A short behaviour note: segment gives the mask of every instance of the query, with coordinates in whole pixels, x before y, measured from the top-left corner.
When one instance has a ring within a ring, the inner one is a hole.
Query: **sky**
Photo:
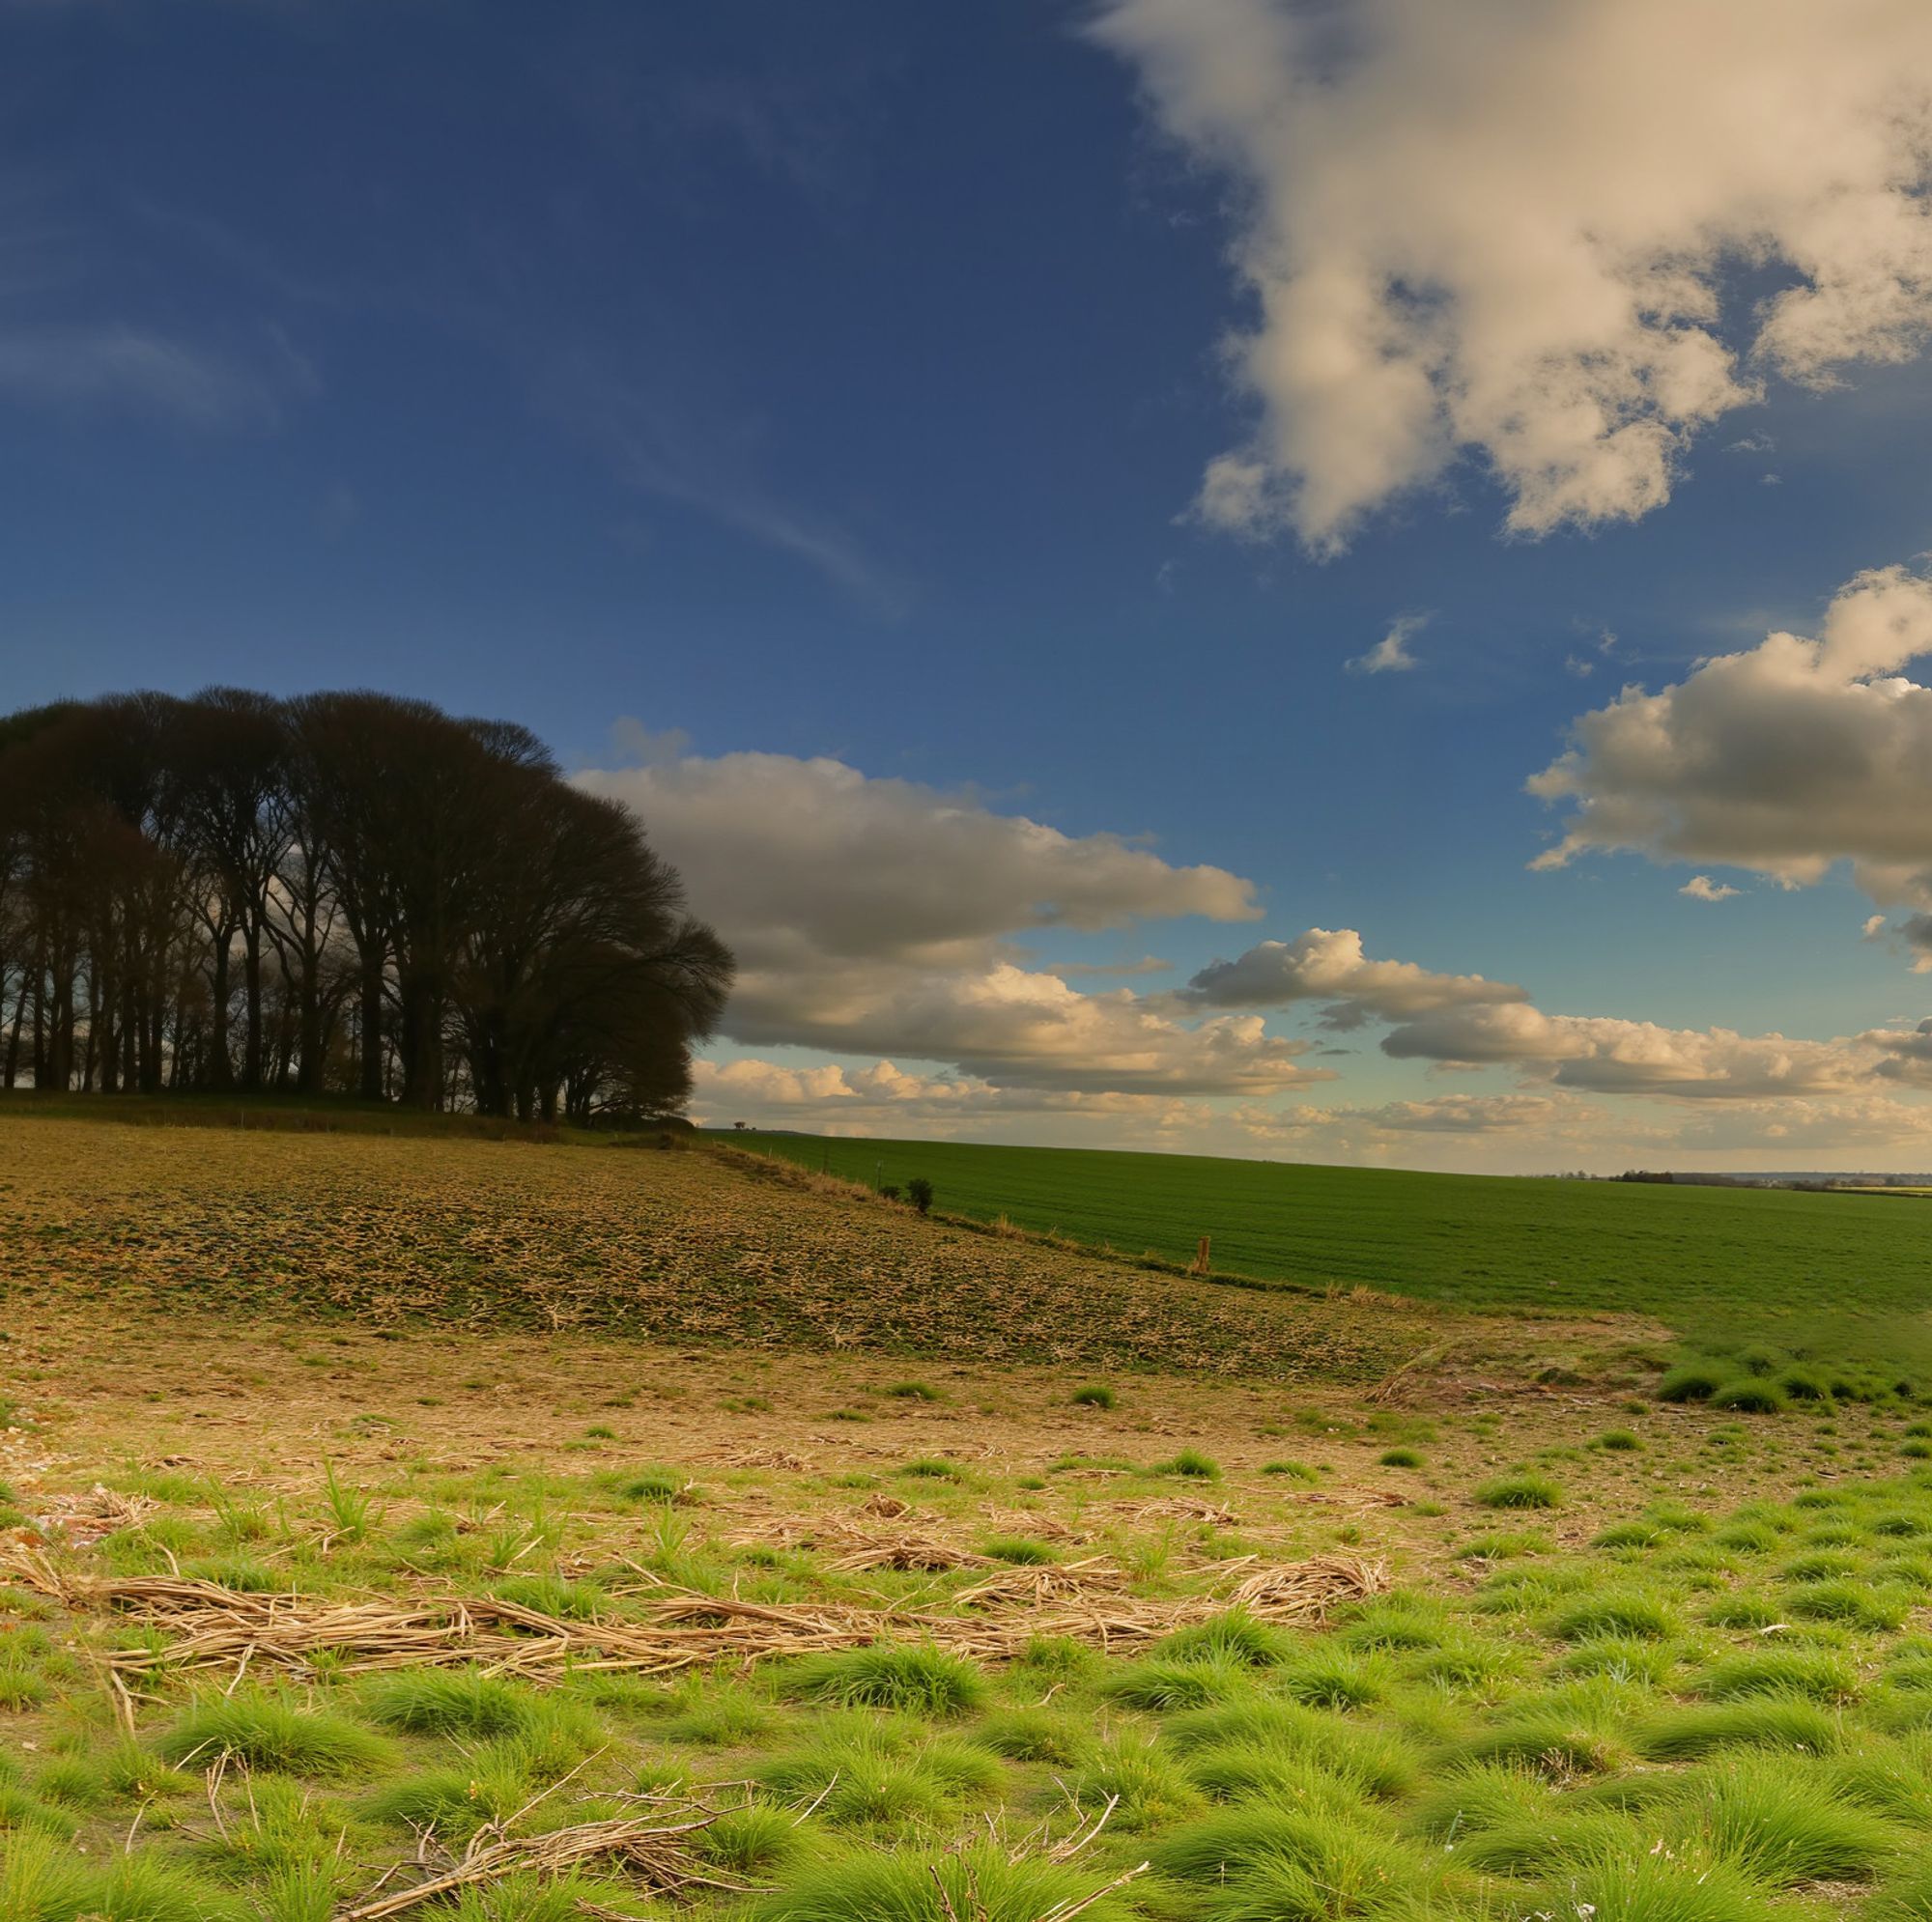
[[[584,784],[630,801],[742,965],[725,1029],[699,1062],[696,1114],[718,1122],[1492,1171],[1932,1167],[1932,13],[1917,0],[726,0],[670,9],[608,0],[0,0],[0,660],[8,706],[125,688],[377,686],[530,724]]]

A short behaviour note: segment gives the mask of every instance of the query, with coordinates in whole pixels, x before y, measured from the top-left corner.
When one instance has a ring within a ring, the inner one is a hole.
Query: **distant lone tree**
[[[522,1118],[648,1118],[672,1114],[690,1097],[690,1048],[716,1029],[733,975],[732,957],[713,932],[687,913],[681,883],[628,809],[570,787],[542,743],[516,723],[454,719],[428,703],[361,691],[284,699],[220,687],[187,699],[140,692],[0,716],[0,1084],[74,1091],[338,1090],[427,1109],[455,1108]]]

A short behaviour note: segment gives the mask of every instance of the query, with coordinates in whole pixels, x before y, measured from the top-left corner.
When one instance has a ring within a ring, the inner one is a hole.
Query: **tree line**
[[[456,719],[428,703],[368,692],[322,692],[291,699],[219,687],[186,699],[146,692],[27,709],[0,718],[0,1079],[6,1086],[109,1093],[190,1090],[347,1092],[424,1109],[458,1108],[526,1119],[669,1114],[689,1096],[691,1046],[713,1031],[732,979],[732,957],[713,931],[688,915],[681,883],[627,808],[574,789],[535,735],[514,722]]]

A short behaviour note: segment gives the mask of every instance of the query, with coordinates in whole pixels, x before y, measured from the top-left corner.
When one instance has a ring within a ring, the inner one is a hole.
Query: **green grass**
[[[1870,1922],[1932,1922],[1932,1884],[1916,1864],[1932,1833],[1932,1643],[1901,1601],[1904,1566],[1932,1534],[1932,1480],[1837,1481],[1707,1512],[1578,1443],[1537,1458],[1572,1463],[1574,1506],[1598,1499],[1584,1468],[1628,1478],[1616,1525],[1461,1536],[1468,1560],[1397,1564],[1397,1587],[1292,1625],[1224,1602],[1242,1568],[1218,1531],[1105,1534],[1140,1594],[1185,1603],[1183,1625],[1122,1651],[1049,1639],[976,1663],[914,1636],[956,1608],[986,1628],[999,1613],[955,1597],[982,1569],[838,1572],[801,1548],[748,1562],[717,1529],[740,1485],[721,1475],[714,1499],[675,1514],[629,1501],[624,1471],[489,1479],[492,1508],[529,1594],[587,1588],[613,1622],[639,1603],[609,1531],[642,1533],[690,1591],[775,1602],[903,1602],[905,1638],[746,1668],[731,1658],[668,1678],[582,1670],[542,1684],[468,1667],[349,1673],[324,1659],[298,1679],[221,1683],[156,1672],[133,1737],[118,1737],[90,1669],[63,1654],[53,1617],[6,1629],[10,1661],[44,1684],[38,1746],[0,1758],[0,1920],[22,1922],[327,1922],[396,1863],[455,1856],[498,1826],[512,1835],[639,1807],[630,1796],[717,1784],[731,1811],[690,1844],[712,1887],[675,1905],[695,1922],[949,1922],[940,1885],[960,1922],[1038,1922],[1146,1859],[1154,1869],[1087,1913],[1159,1922],[1795,1922],[1868,1894]],[[613,1864],[552,1880],[513,1875],[436,1909],[450,1922],[564,1922],[669,1913]],[[298,1590],[368,1595],[452,1531],[408,1524],[305,1560],[316,1512],[296,1505],[257,1546]],[[952,1524],[1018,1567],[1079,1557],[1087,1546],[980,1534],[981,1500],[1009,1501],[1014,1470],[976,1457],[970,1494],[938,1478],[923,1491]],[[223,1536],[195,1486],[147,1531],[186,1552]],[[1113,1805],[1102,1836],[1070,1863],[1051,1860],[1044,1843]],[[444,1483],[436,1514],[461,1513],[466,1495]],[[1442,1418],[1430,1444],[1449,1454],[1454,1424]],[[401,1469],[371,1495],[401,1496]]]
[[[850,1857],[803,1874],[782,1891],[760,1898],[749,1911],[753,1922],[941,1922],[950,1914],[970,1922],[1034,1922],[1052,1913],[1065,1913],[1102,1885],[1106,1879],[1082,1868],[1035,1859],[1014,1863],[997,1846],[981,1845],[956,1852],[911,1851],[895,1855]],[[1129,1911],[1112,1897],[1080,1910],[1087,1922],[1120,1922]]]
[[[932,1142],[729,1135],[730,1146],[783,1158],[855,1181],[901,1183],[919,1169],[930,1173],[945,1210],[987,1222],[1003,1216],[1020,1227],[1187,1266],[1202,1233],[1211,1234],[1215,1272],[1315,1286],[1361,1286],[1470,1308],[1626,1309],[1695,1334],[1729,1319],[1762,1328],[1767,1317],[1845,1317],[1845,1275],[1858,1276],[1856,1315],[1913,1316],[1923,1307],[1923,1224],[1918,1210],[1826,1194],[1426,1173],[1159,1154]]]
[[[159,1738],[159,1751],[170,1764],[206,1768],[224,1753],[250,1767],[331,1779],[379,1767],[390,1758],[387,1743],[372,1732],[337,1712],[306,1707],[298,1696],[278,1690],[243,1687],[231,1695],[208,1694],[191,1704]]]
[[[975,1664],[933,1649],[914,1645],[883,1644],[806,1659],[796,1664],[790,1679],[794,1691],[808,1700],[838,1706],[912,1710],[934,1714],[954,1714],[978,1706],[984,1696],[984,1680]]]
[[[1473,1497],[1482,1507],[1498,1510],[1548,1510],[1561,1506],[1564,1496],[1561,1485],[1548,1477],[1531,1472],[1520,1472],[1489,1480],[1477,1487]]]

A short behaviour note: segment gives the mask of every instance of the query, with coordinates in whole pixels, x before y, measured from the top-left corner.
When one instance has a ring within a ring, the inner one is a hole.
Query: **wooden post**
[[[1205,1234],[1199,1238],[1196,1258],[1191,1272],[1204,1277],[1209,1270],[1210,1237]]]

